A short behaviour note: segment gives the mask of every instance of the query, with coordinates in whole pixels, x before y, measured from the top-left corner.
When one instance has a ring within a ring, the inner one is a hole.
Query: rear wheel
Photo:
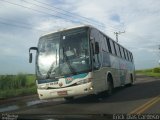
[[[112,95],[114,91],[114,89],[112,77],[109,77],[107,81],[108,88],[107,92],[108,90],[108,95]]]
[[[133,76],[134,75],[130,74],[130,81],[129,86],[132,86],[133,84]]]

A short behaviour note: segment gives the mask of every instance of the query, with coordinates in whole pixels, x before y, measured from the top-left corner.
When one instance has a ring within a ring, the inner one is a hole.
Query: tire
[[[133,76],[134,75],[130,74],[130,83],[127,85],[132,86],[133,84]]]
[[[75,98],[73,97],[65,97],[65,99],[64,97],[65,101],[71,101]]]
[[[109,77],[107,81],[108,88],[107,92],[110,97],[113,93],[114,91],[113,81],[111,77]]]

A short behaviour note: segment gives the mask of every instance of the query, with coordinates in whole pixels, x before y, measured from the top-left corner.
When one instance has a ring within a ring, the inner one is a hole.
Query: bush
[[[160,68],[154,68],[153,71],[155,73],[160,73]]]
[[[36,85],[32,83],[35,83],[34,76],[32,76],[29,78],[28,79],[28,75],[23,74],[19,74],[17,75],[4,75],[0,76],[0,89],[4,90],[7,89],[18,89],[20,88],[33,86]]]

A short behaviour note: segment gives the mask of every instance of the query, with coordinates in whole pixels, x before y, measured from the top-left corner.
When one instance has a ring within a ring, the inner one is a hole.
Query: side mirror
[[[29,63],[32,63],[32,53],[29,53]]]
[[[95,54],[99,54],[99,43],[97,42],[95,42]]]
[[[33,47],[29,48],[29,63],[32,63],[32,55],[31,50],[36,50],[38,53],[38,48],[36,47]]]

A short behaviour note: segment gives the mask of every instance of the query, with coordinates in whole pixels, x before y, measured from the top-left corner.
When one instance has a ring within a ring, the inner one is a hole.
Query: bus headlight
[[[86,78],[88,79],[84,79],[77,82],[78,85],[88,83],[92,81],[92,78]]]

